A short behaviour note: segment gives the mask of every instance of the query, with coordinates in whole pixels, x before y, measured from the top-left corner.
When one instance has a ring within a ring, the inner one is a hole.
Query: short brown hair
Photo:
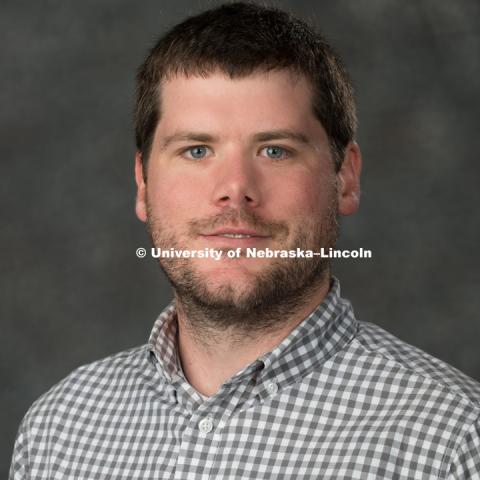
[[[254,72],[281,69],[289,69],[304,76],[312,85],[314,94],[313,109],[315,115],[327,133],[337,172],[341,166],[345,147],[354,137],[356,126],[355,103],[351,83],[339,58],[321,35],[304,22],[281,10],[252,3],[235,2],[218,7],[189,18],[175,26],[160,38],[138,70],[135,112],[135,133],[137,150],[142,153],[145,175],[147,161],[150,154],[155,130],[161,115],[160,86],[162,81],[178,74],[207,76],[218,69],[233,78],[241,78]]]

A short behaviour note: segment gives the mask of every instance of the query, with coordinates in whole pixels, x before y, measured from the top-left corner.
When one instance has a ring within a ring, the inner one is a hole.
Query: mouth
[[[234,228],[222,228],[215,231],[202,234],[200,236],[215,244],[235,247],[236,246],[254,246],[263,241],[272,237],[250,229]]]
[[[225,228],[225,227],[202,235],[207,236],[219,236],[229,238],[247,238],[256,237],[265,238],[269,236],[252,229],[240,228]]]
[[[218,236],[226,238],[234,238],[238,239],[243,238],[251,238],[256,236],[257,235],[241,234],[230,234],[224,233],[226,234],[219,234],[215,235]]]

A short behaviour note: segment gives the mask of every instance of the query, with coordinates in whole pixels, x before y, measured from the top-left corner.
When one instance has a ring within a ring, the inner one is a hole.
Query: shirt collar
[[[242,380],[254,370],[262,369],[258,383],[266,383],[267,379],[279,378],[283,379],[282,383],[287,384],[311,371],[315,366],[324,362],[348,344],[355,335],[357,329],[357,325],[350,302],[340,296],[340,282],[336,278],[332,277],[329,293],[310,315],[303,320],[283,341],[272,350],[262,356],[229,379],[228,382],[235,383]],[[170,382],[174,376],[181,374],[180,362],[178,358],[176,337],[178,325],[174,300],[172,301],[158,317],[153,327],[148,343],[148,356],[154,355],[159,365],[161,371]]]

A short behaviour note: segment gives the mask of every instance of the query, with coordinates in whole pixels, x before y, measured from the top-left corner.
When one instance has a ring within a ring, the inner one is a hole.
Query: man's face
[[[336,174],[325,131],[313,114],[311,89],[305,78],[295,76],[287,70],[259,73],[233,80],[221,73],[214,73],[206,78],[178,76],[163,83],[161,90],[161,117],[156,130],[148,165],[147,186],[143,182],[140,159],[137,155],[136,175],[138,187],[137,214],[141,220],[147,221],[154,245],[163,249],[202,250],[212,248],[223,251],[222,258],[162,259],[160,263],[178,293],[197,296],[197,300],[246,310],[257,302],[275,300],[275,290],[283,296],[319,281],[328,266],[323,259],[273,258],[227,258],[226,251],[249,247],[258,249],[289,250],[300,248],[318,251],[320,247],[332,247],[336,240],[336,213],[353,213],[345,192],[352,186],[350,165],[346,182]]]

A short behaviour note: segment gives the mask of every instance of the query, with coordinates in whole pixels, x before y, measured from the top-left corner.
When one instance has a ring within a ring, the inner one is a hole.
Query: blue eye
[[[290,153],[289,151],[282,147],[276,146],[268,146],[261,149],[265,151],[267,156],[272,159],[280,159],[288,157]]]
[[[191,147],[184,151],[189,156],[189,158],[196,159],[200,159],[205,157],[207,153],[208,147],[202,145],[198,145],[198,146]]]

